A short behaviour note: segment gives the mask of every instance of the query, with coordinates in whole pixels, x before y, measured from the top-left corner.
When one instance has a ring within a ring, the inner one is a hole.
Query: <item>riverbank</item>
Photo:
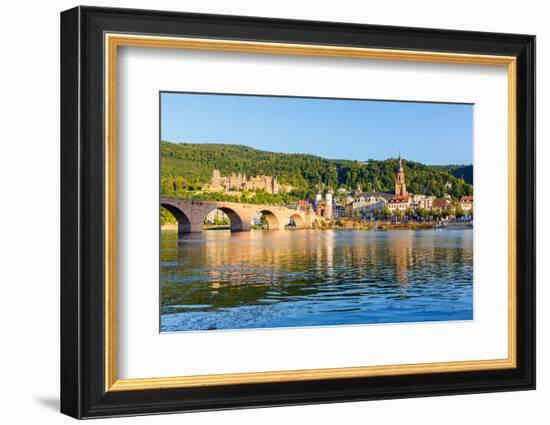
[[[178,224],[176,223],[170,223],[168,224],[161,224],[161,230],[164,231],[169,231],[174,230],[172,231],[177,231],[178,227]]]
[[[406,230],[429,229],[434,228],[436,222],[399,222],[381,221],[373,222],[367,221],[363,222],[359,221],[340,221],[335,223],[331,223],[319,228],[338,229],[363,230]]]
[[[473,226],[472,222],[452,221],[426,221],[422,222],[412,221],[403,222],[381,221],[364,221],[347,221],[341,222],[330,223],[320,228],[341,229],[374,230],[411,230],[434,229],[463,229],[472,228]]]
[[[295,230],[311,229],[318,230],[386,230],[390,231],[395,230],[422,230],[437,229],[441,230],[458,228],[462,229],[473,228],[470,222],[443,222],[443,224],[433,221],[428,222],[350,222],[334,224],[327,224],[323,226],[308,228],[297,228],[289,227],[286,229]],[[226,225],[205,225],[202,230],[230,230],[230,226]],[[177,224],[166,224],[161,226],[161,231],[177,231]],[[250,230],[267,230],[265,229],[256,229],[254,228]],[[461,226],[455,226],[455,224],[461,224]]]
[[[204,225],[202,230],[230,230],[230,225]],[[178,224],[176,223],[171,223],[169,224],[162,224],[161,226],[161,230],[164,231],[177,231],[178,229]]]

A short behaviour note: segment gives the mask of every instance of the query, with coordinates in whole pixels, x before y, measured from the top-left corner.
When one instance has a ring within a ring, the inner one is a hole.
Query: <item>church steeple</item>
[[[398,163],[399,164],[398,169],[399,171],[403,171],[402,160],[401,155],[399,150],[399,154]]]
[[[399,153],[398,164],[398,168],[396,169],[395,176],[395,196],[404,196],[408,193],[406,188],[404,171],[403,166],[402,160],[400,152]]]

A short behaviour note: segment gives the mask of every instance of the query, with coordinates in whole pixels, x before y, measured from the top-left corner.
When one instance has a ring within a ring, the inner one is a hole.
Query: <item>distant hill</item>
[[[289,184],[296,188],[294,195],[298,197],[312,197],[318,188],[345,188],[354,189],[360,186],[363,191],[394,191],[394,172],[397,165],[397,159],[360,161],[329,159],[307,154],[291,154],[263,151],[240,145],[213,144],[173,143],[162,141],[161,146],[161,177],[163,182],[162,191],[166,195],[179,184],[185,190],[197,190],[205,183],[209,182],[214,168],[219,169],[223,175],[228,175],[232,172],[243,172],[250,176],[260,174],[277,176],[281,184]],[[414,193],[423,193],[438,196],[448,193],[455,197],[472,194],[472,165],[432,166],[405,160],[404,166],[408,190]]]
[[[473,165],[468,165],[466,166],[460,166],[449,171],[454,175],[454,176],[458,178],[462,178],[465,182],[471,185],[473,185]]]
[[[454,177],[461,178],[468,184],[473,185],[473,165],[445,165],[441,166],[432,166],[434,169],[451,173]]]

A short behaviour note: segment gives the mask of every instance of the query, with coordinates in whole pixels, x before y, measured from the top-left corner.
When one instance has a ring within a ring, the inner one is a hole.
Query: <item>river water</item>
[[[233,233],[223,230],[212,230],[180,237],[174,232],[161,232],[161,332],[288,327],[464,320],[473,319],[473,230],[411,230],[383,231],[348,230],[302,230],[256,231]]]

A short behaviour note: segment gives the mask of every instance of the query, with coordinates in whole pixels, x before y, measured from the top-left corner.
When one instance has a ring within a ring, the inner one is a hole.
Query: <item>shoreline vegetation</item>
[[[414,221],[406,222],[378,221],[380,222],[356,222],[352,220],[340,220],[340,221],[315,227],[303,228],[288,226],[285,230],[379,230],[418,230],[441,229],[464,229],[473,228],[473,221],[430,221],[418,222]],[[225,224],[220,225],[204,225],[203,231],[224,230],[230,230],[230,226]],[[161,231],[177,231],[178,225],[176,223],[161,224]],[[260,226],[255,226],[250,230],[257,231],[269,230]]]

